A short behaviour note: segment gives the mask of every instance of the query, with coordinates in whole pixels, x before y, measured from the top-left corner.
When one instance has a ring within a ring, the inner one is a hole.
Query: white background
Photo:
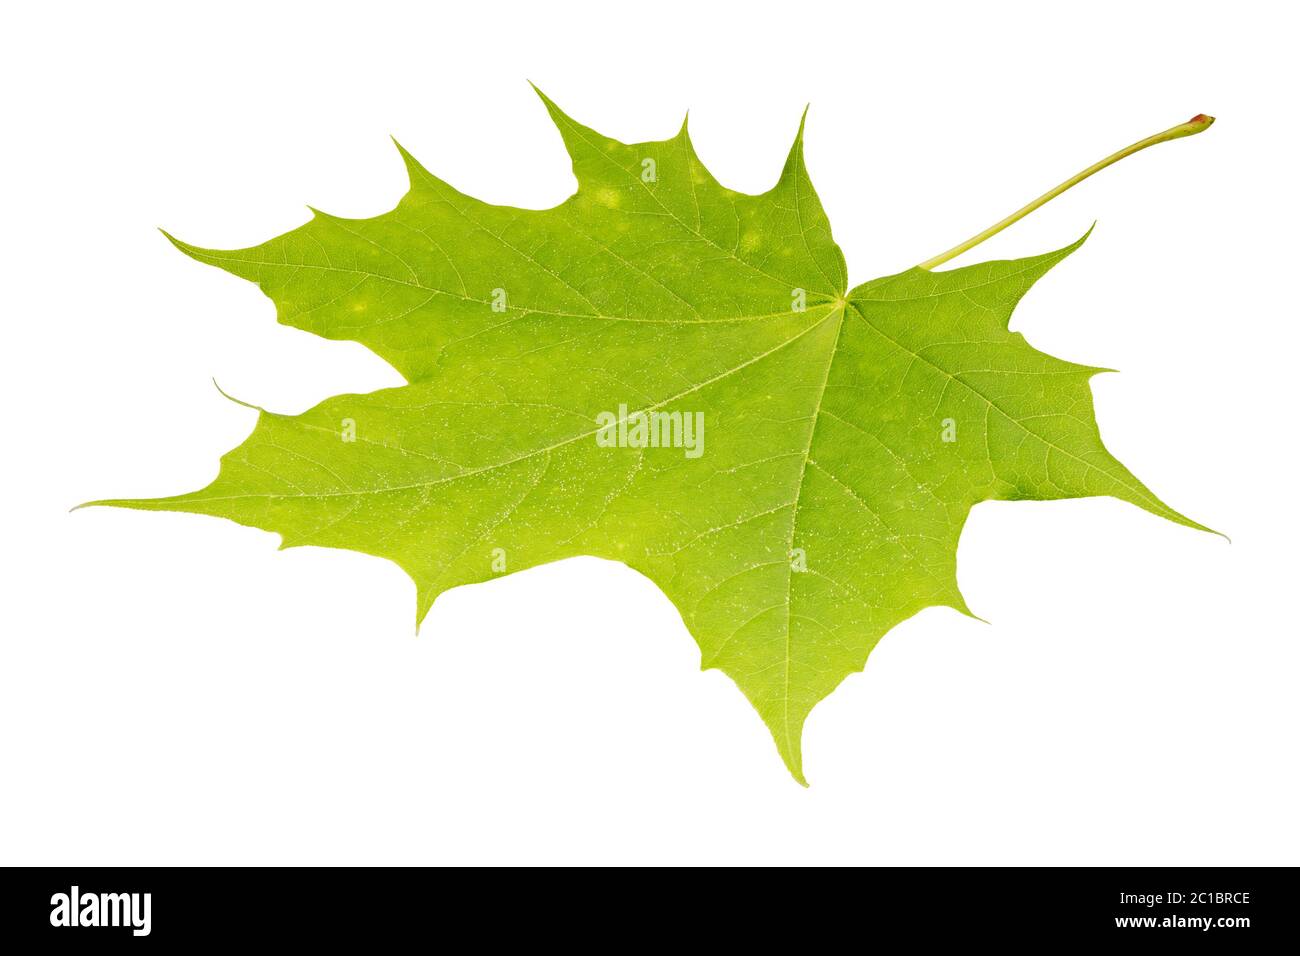
[[[10,9],[3,37],[3,324],[4,594],[0,614],[0,862],[33,864],[428,863],[1298,864],[1296,517],[1296,24],[1279,4],[711,4],[630,4],[43,4]],[[167,495],[204,486],[255,417],[221,398],[210,383],[277,411],[297,412],[330,395],[400,383],[367,349],[281,327],[256,287],[177,254],[153,227],[209,247],[253,245],[306,220],[305,202],[348,217],[387,211],[406,188],[390,133],[459,189],[495,203],[547,207],[574,188],[565,153],[526,77],[578,119],[627,142],[671,136],[688,106],[697,150],[724,184],[758,192],[772,183],[808,100],[807,160],[856,283],[906,267],[957,242],[1103,154],[1203,111],[1220,119],[1206,135],[1157,147],[1104,172],[960,261],[1057,249],[1099,220],[1090,242],[1029,294],[1013,322],[1038,348],[1069,359],[1124,370],[1094,381],[1099,419],[1110,449],[1173,506],[1233,537],[1197,534],[1110,499],[977,506],[960,545],[960,586],[984,624],[935,608],[898,627],[806,724],[807,791],[789,779],[760,720],[725,675],[698,672],[698,653],[679,616],[651,583],[620,565],[579,558],[444,595],[415,637],[413,586],[395,566],[355,553],[306,548],[277,553],[275,536],[206,517],[67,508],[90,497]]]

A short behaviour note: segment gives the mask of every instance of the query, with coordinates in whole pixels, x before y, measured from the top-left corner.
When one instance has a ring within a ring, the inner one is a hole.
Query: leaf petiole
[[[1134,143],[1093,164],[988,228],[946,251],[917,265],[916,268],[930,270],[960,255],[1001,231],[1080,182],[1121,159],[1155,144],[1200,133],[1214,123],[1214,117],[1199,114],[1188,121]]]

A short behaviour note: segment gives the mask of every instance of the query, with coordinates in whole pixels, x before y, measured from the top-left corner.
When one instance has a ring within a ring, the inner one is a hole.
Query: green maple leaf
[[[456,191],[403,152],[411,188],[393,211],[356,221],[319,213],[302,227],[253,248],[219,252],[172,240],[186,254],[257,283],[276,304],[279,322],[326,337],[361,342],[393,365],[410,384],[369,394],[332,397],[299,416],[261,412],[251,437],[222,458],[219,477],[200,491],[162,499],[100,501],[95,504],[209,514],[281,534],[284,545],[344,548],[391,559],[417,584],[417,623],[442,591],[579,554],[622,561],[654,581],[674,603],[701,649],[703,667],[727,672],[762,715],[790,772],[802,782],[800,735],[810,709],[864,662],[884,633],[925,607],[941,604],[969,614],[954,577],[958,539],[971,506],[982,501],[1111,495],[1181,524],[1201,528],[1163,503],[1104,448],[1095,422],[1088,379],[1099,370],[1041,354],[1007,326],[1013,308],[1031,285],[1084,241],[1044,255],[935,272],[929,270],[1033,208],[921,267],[849,288],[844,260],[805,168],[801,127],[778,183],[762,196],[741,195],[720,185],[697,158],[685,127],[669,140],[625,145],[578,124],[543,97],[572,157],[579,190],[553,209],[536,211],[489,205]],[[1205,127],[1200,118],[1125,151]]]

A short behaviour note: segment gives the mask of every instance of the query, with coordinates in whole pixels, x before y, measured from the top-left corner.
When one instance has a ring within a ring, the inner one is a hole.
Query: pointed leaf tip
[[[558,111],[558,107],[555,103],[543,90],[530,80],[529,84],[536,94],[548,109]]]
[[[801,754],[796,754],[792,759],[786,758],[786,754],[782,754],[785,765],[792,778],[802,787],[806,789],[811,787],[802,769],[802,763]]]
[[[1098,223],[1094,220],[1080,237],[1067,245],[1061,248],[1055,253],[1048,254],[1058,254],[1063,258],[1070,255],[1084,245],[1091,235]]]
[[[158,227],[161,234],[177,249],[189,257],[199,261],[203,261],[202,256],[210,250],[190,244],[178,238],[161,227]]]
[[[790,153],[791,157],[794,157],[796,153],[800,151],[802,146],[806,128],[806,122],[810,104],[806,104],[801,114]]]
[[[260,406],[244,401],[226,392],[213,376],[212,381],[213,385],[220,395],[233,403],[256,411],[260,413],[266,413],[266,410]]]
[[[408,178],[408,185],[412,187],[415,185],[417,171],[422,171],[422,167],[409,151],[391,134],[389,134],[390,139],[394,146],[397,150],[407,172]]]
[[[409,164],[416,162],[412,155],[393,134],[389,133],[390,140],[398,151],[404,162]]]
[[[542,102],[556,127],[560,130],[562,137],[566,136],[565,122],[572,123],[572,121],[544,91],[530,81],[529,81],[534,91]]]

